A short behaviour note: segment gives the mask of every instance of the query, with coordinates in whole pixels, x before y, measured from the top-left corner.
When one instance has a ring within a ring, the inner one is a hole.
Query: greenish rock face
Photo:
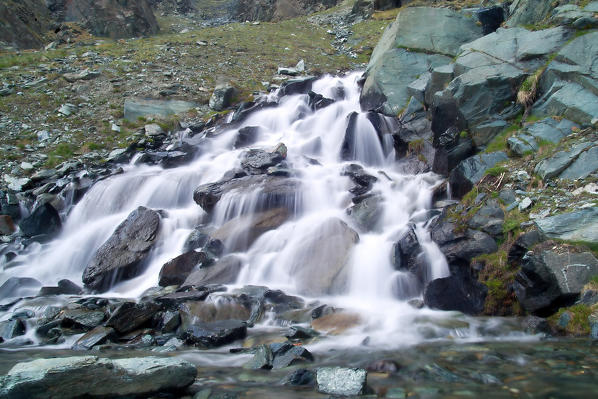
[[[574,145],[568,150],[558,152],[551,157],[541,161],[535,166],[535,172],[544,179],[550,179],[565,174],[568,178],[572,178],[572,176],[585,174],[586,176],[593,171],[592,166],[596,163],[596,159],[590,159],[588,163],[578,163],[577,161],[586,150],[590,149],[592,143],[588,142],[582,142]],[[574,164],[576,164],[573,169],[569,170]],[[587,155],[582,158],[587,159]],[[595,153],[593,150],[591,154]]]
[[[528,152],[536,152],[539,148],[539,143],[543,142],[558,143],[565,137],[572,133],[573,128],[580,126],[566,119],[563,119],[559,121],[553,118],[546,118],[525,127],[525,130],[510,137],[507,142],[510,148],[516,155],[521,156]]]
[[[536,103],[533,110],[533,114],[540,115],[559,115],[582,124],[594,124],[598,118],[598,70],[595,66],[595,61],[598,57],[598,32],[591,32],[575,39],[560,50],[554,60],[549,64],[541,78],[539,84],[541,92],[545,93]]]
[[[194,365],[186,361],[170,358],[151,357],[118,359],[114,360],[92,356],[40,359],[15,365],[3,378],[0,390],[0,397],[15,398],[25,397],[46,398],[69,398],[85,396],[118,396],[148,393],[171,389],[179,389],[191,384],[195,378],[197,371]]]
[[[146,99],[132,98],[125,100],[124,109],[124,118],[129,121],[136,122],[139,117],[148,117],[153,116],[164,117],[188,111],[198,105],[192,102],[176,100],[164,100]]]
[[[423,74],[436,67],[449,64],[452,57],[457,54],[461,45],[482,36],[482,28],[476,24],[474,19],[448,9],[422,7],[413,7],[401,11],[394,22],[385,32],[374,51],[366,71],[367,77],[360,100],[363,109],[380,110],[389,115],[395,115],[408,104],[410,96],[406,87]]]
[[[510,5],[509,10],[510,17],[505,24],[510,27],[521,25],[533,25],[538,23],[545,19],[550,14],[553,9],[553,0],[516,0]]]
[[[347,396],[363,394],[365,390],[367,381],[367,371],[363,369],[336,367],[324,367],[318,369],[316,373],[317,389],[320,392],[333,395]]]
[[[598,206],[577,211],[558,215],[542,219],[536,221],[536,225],[543,234],[550,238],[571,241],[579,241],[593,243],[598,243]]]

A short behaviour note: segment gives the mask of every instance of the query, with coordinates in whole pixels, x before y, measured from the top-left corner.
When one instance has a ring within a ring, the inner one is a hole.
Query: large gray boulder
[[[197,104],[192,102],[177,100],[163,100],[153,99],[131,98],[127,98],[124,103],[124,118],[129,121],[133,122],[137,122],[139,117],[144,117],[145,118],[155,116],[164,118],[168,116],[185,112],[197,106]]]
[[[521,109],[515,105],[516,94],[524,80],[547,62],[549,56],[566,43],[572,36],[572,31],[562,27],[537,31],[529,31],[523,28],[502,29],[462,46],[454,67],[454,78],[446,89],[434,95],[432,106],[435,116],[446,114],[445,108],[456,108],[456,112],[450,113],[455,120],[439,124],[443,126],[455,125],[460,129],[470,129],[476,147],[484,146],[499,132],[504,128],[505,124],[496,124],[496,129],[488,128],[488,123],[494,121],[503,121],[515,115]]]
[[[593,207],[537,220],[536,224],[541,233],[550,238],[571,241],[579,241],[593,243],[598,243],[598,207]]]
[[[386,114],[396,116],[399,111],[407,105],[410,96],[407,90],[409,84],[431,68],[450,63],[452,57],[458,54],[459,46],[482,36],[482,27],[477,25],[474,18],[445,8],[413,7],[402,10],[395,20],[385,32],[374,50],[366,71],[366,78],[360,100],[362,108],[368,110],[380,110]]]
[[[556,311],[555,307],[562,303],[571,302],[580,294],[584,285],[588,283],[592,276],[598,275],[598,259],[589,251],[584,252],[566,246],[555,250],[553,248],[547,249],[542,246],[523,256],[521,269],[517,275],[514,285],[514,289],[518,299],[524,309],[530,312],[547,312]]]
[[[160,216],[156,211],[143,207],[138,207],[119,225],[111,236],[98,250],[85,269],[83,275],[83,282],[88,287],[100,291],[107,291],[113,284],[135,277],[143,271],[143,262],[147,257],[157,238],[160,225]]]
[[[598,169],[598,147],[592,147],[592,142],[578,142],[568,149],[556,153],[550,157],[543,160],[538,163],[534,170],[538,175],[544,179],[551,179],[557,177],[571,179],[584,178]]]
[[[579,126],[571,121],[564,119],[559,120],[549,117],[526,126],[525,128],[509,138],[507,142],[510,149],[516,154],[520,156],[530,152],[536,152],[542,142],[549,142],[555,144],[559,142],[565,137],[572,133],[574,128],[579,128]]]
[[[33,361],[16,364],[6,375],[0,378],[0,398],[40,398],[112,397],[145,395],[156,392],[181,389],[193,383],[198,372],[194,365],[184,360],[173,358],[143,357],[138,358],[110,359],[93,356],[38,359]]]
[[[451,191],[453,196],[460,198],[472,189],[474,185],[478,183],[483,177],[486,171],[501,162],[507,161],[509,157],[503,152],[497,152],[493,153],[484,153],[472,156],[460,162],[451,172],[449,176],[449,182],[451,186]]]
[[[350,256],[350,252],[359,239],[358,234],[345,223],[338,218],[330,218],[318,226],[314,226],[312,234],[299,245],[295,250],[289,272],[292,276],[298,292],[307,295],[322,295],[342,291],[347,283],[348,273],[347,266]]]
[[[316,374],[317,389],[319,392],[336,396],[353,396],[365,394],[367,387],[367,371],[364,369],[336,367],[322,367],[317,369]]]
[[[541,97],[535,103],[532,113],[539,115],[559,115],[576,122],[587,125],[598,122],[598,71],[595,65],[595,61],[598,57],[598,32],[591,32],[577,38],[561,49],[542,75],[539,84]]]
[[[209,284],[230,284],[235,282],[243,266],[243,263],[241,259],[233,255],[228,255],[220,259],[211,266],[200,268],[190,273],[182,285],[185,286],[203,286]]]

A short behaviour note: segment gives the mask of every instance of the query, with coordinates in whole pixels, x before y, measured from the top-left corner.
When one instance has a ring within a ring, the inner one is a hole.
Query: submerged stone
[[[367,371],[364,369],[336,367],[323,367],[317,369],[316,374],[317,390],[322,393],[341,396],[346,396],[361,395],[365,393],[367,384]]]

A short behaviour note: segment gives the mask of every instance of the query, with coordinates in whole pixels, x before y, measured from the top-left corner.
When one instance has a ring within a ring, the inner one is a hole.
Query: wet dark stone
[[[83,289],[71,281],[66,279],[64,279],[59,281],[57,287],[50,286],[42,287],[39,292],[37,296],[62,295],[77,295],[82,293]]]
[[[309,91],[308,94],[309,98],[308,102],[310,107],[314,110],[318,110],[326,107],[336,102],[332,99],[326,98],[320,94],[318,94],[312,91]]]
[[[252,144],[256,141],[260,131],[260,127],[254,126],[247,126],[239,129],[238,134],[233,144],[233,148],[239,148],[247,146]]]
[[[95,345],[99,345],[105,343],[108,338],[114,335],[114,329],[109,327],[98,326],[93,329],[89,331],[76,341],[76,342],[71,349],[78,350],[88,350],[92,349]]]
[[[305,77],[290,79],[283,83],[280,88],[279,93],[280,96],[290,95],[297,94],[303,94],[307,93],[311,90],[313,82],[318,78],[311,76],[307,76],[309,77]]]
[[[283,380],[283,385],[298,386],[302,386],[315,387],[315,372],[307,369],[299,369],[294,371]]]
[[[494,6],[492,7],[480,8],[475,11],[475,13],[479,21],[482,25],[482,30],[484,35],[486,35],[495,32],[500,26],[505,19],[505,9],[501,6]]]
[[[79,308],[75,309],[68,309],[63,312],[62,321],[62,326],[80,328],[84,330],[89,330],[99,325],[103,322],[105,318],[105,314],[103,311],[95,310],[89,310],[85,308]]]
[[[305,339],[309,339],[319,335],[319,333],[312,329],[299,326],[291,326],[285,334],[285,338],[286,337],[291,340]]]
[[[313,355],[306,349],[300,346],[296,346],[285,343],[282,344],[271,344],[270,347],[274,356],[274,359],[272,363],[273,368],[276,369],[287,367],[299,363],[314,361]]]
[[[264,174],[268,168],[277,165],[285,159],[285,155],[278,152],[269,152],[259,149],[251,149],[243,153],[241,160],[241,168],[250,174]]]
[[[22,277],[11,277],[4,282],[0,287],[0,299],[6,298],[21,297],[31,296],[36,294],[38,292],[42,285],[38,280],[32,278]]]
[[[31,237],[43,235],[51,237],[56,235],[61,229],[62,225],[59,214],[56,210],[50,203],[46,202],[35,209],[29,217],[23,219],[19,224],[21,232],[24,236]]]
[[[509,250],[507,259],[509,264],[514,265],[520,265],[523,258],[526,253],[535,245],[542,241],[543,241],[541,234],[538,230],[532,230],[532,231],[520,234],[517,238]]]
[[[209,234],[203,231],[203,229],[201,226],[194,229],[190,234],[186,240],[184,246],[184,251],[186,252],[202,248],[209,242],[210,238]]]
[[[418,264],[417,259],[422,250],[415,232],[415,225],[410,224],[408,227],[408,231],[404,234],[402,238],[393,245],[392,252],[392,262],[395,269],[414,272]]]
[[[160,323],[161,327],[161,331],[164,333],[168,333],[176,331],[181,322],[180,315],[178,311],[167,311],[162,314]]]
[[[206,323],[200,323],[188,326],[186,330],[182,332],[181,337],[186,343],[195,345],[204,348],[213,348],[231,343],[236,340],[245,338],[247,334],[247,326],[245,322],[237,320],[223,320]]]
[[[0,336],[3,340],[7,340],[15,338],[15,337],[24,335],[26,331],[25,325],[21,319],[16,318],[9,320],[0,322]]]
[[[193,271],[187,278],[183,284],[183,286],[194,286],[198,287],[210,284],[230,284],[235,281],[243,265],[242,260],[234,255],[229,255],[220,259],[210,266]]]
[[[204,290],[189,289],[189,290],[180,292],[176,292],[164,295],[156,298],[156,302],[160,303],[168,308],[173,308],[182,303],[186,301],[200,301],[205,299],[209,295],[210,291]]]
[[[152,302],[137,303],[125,302],[117,307],[112,313],[105,325],[108,327],[112,327],[120,334],[126,333],[137,329],[143,326],[152,319],[154,315],[160,308],[160,306]]]
[[[273,354],[270,348],[266,345],[260,345],[255,351],[253,358],[248,361],[243,367],[249,369],[257,370],[260,369],[264,369],[268,370],[272,368]]]
[[[178,285],[182,284],[191,272],[196,268],[205,267],[212,263],[213,259],[204,252],[189,251],[172,259],[163,265],[159,274],[159,285],[162,286]]]
[[[109,239],[101,246],[85,269],[83,275],[83,283],[90,288],[100,291],[105,291],[118,282],[132,278],[140,274],[143,270],[143,262],[147,257],[156,240],[160,224],[160,216],[156,211],[143,207],[138,207],[119,225]]]
[[[448,277],[436,279],[430,282],[427,286],[424,292],[424,301],[426,305],[432,308],[443,310],[454,310],[462,312],[466,314],[475,315],[480,314],[483,310],[488,289],[485,285],[479,282],[467,273],[463,273],[463,275],[452,275]]]

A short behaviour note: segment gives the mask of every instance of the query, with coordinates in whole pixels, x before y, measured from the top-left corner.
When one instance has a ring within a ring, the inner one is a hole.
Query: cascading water
[[[236,252],[244,263],[235,285],[261,285],[314,299],[360,314],[361,324],[336,341],[335,345],[361,344],[366,336],[370,345],[403,345],[446,336],[451,330],[454,336],[476,337],[475,328],[466,327],[459,332],[442,327],[442,320],[458,317],[453,313],[414,309],[404,301],[421,295],[424,282],[450,274],[444,256],[430,238],[426,228],[433,188],[441,179],[432,173],[405,176],[398,167],[390,134],[381,136],[359,108],[358,73],[343,77],[325,77],[313,83],[312,91],[337,101],[315,112],[309,105],[307,95],[282,96],[277,106],[254,112],[240,125],[203,140],[199,158],[190,164],[173,169],[149,166],[126,165],[124,173],[96,183],[69,214],[60,237],[45,245],[33,245],[10,263],[1,274],[0,283],[13,276],[33,277],[50,286],[64,277],[80,283],[83,270],[98,249],[127,215],[139,206],[164,211],[157,244],[153,248],[145,271],[142,275],[115,285],[105,296],[137,298],[148,289],[158,285],[158,275],[163,264],[182,253],[186,239],[198,224],[209,224],[215,231],[227,226],[229,232],[224,240],[225,252]],[[228,172],[237,168],[248,148],[273,149],[280,143],[287,145],[286,163],[296,190],[286,197],[283,206],[290,214],[285,222],[255,238],[247,237],[242,227],[259,213],[268,209],[268,197],[259,194],[268,187],[259,185],[250,190],[232,191],[223,195],[213,211],[208,214],[193,201],[193,190],[200,185],[219,181]],[[391,257],[393,244],[407,232],[411,223],[423,251],[424,267],[419,276],[407,271],[395,270]],[[363,201],[372,200],[373,215],[365,226],[347,210],[352,208],[351,180],[345,171],[358,163],[367,175],[375,177],[370,193]],[[232,148],[241,128],[259,126],[254,144],[240,148]]]

